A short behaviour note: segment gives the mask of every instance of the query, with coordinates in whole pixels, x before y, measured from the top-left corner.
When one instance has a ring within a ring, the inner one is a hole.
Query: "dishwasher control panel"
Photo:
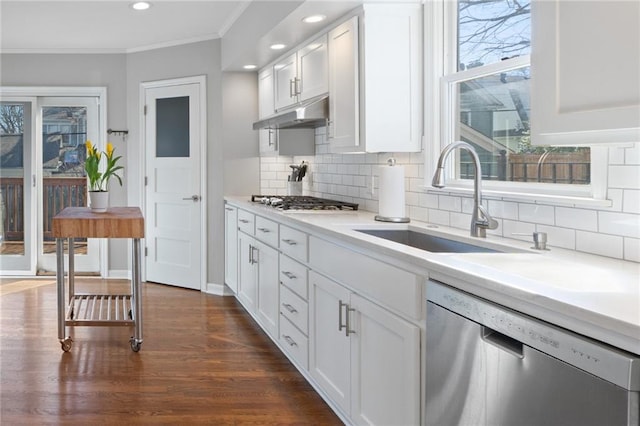
[[[640,356],[634,355],[545,322],[469,294],[430,279],[427,283],[427,300],[492,330],[588,372],[628,390],[636,391],[640,390]]]

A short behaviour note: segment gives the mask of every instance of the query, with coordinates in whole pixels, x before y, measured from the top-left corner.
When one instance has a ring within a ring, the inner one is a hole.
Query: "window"
[[[591,182],[592,178],[591,151],[589,147],[564,147],[532,146],[530,136],[530,105],[531,75],[530,71],[531,31],[530,0],[459,0],[455,2],[444,1],[443,75],[440,87],[442,123],[440,134],[441,148],[454,141],[460,140],[470,143],[477,151],[481,161],[483,179],[487,188],[516,193],[550,193],[584,197],[591,197]],[[475,173],[471,157],[466,151],[457,151],[450,169],[451,186],[468,186]]]

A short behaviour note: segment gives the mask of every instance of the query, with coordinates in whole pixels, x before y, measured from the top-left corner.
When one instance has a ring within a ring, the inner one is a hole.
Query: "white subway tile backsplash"
[[[571,250],[575,250],[576,246],[576,231],[573,229],[540,225],[536,227],[538,232],[547,232],[548,243],[547,244],[552,247],[558,247]]]
[[[623,195],[623,212],[627,213],[640,214],[640,190],[633,190],[627,189],[629,190],[624,190]]]
[[[576,250],[593,254],[622,259],[623,257],[623,237],[583,231],[576,231]]]
[[[632,146],[634,147],[626,148],[625,151],[625,164],[630,165],[640,165],[640,143],[636,143]]]
[[[606,234],[619,235],[625,237],[640,238],[640,216],[631,214],[608,212],[598,212],[599,222],[598,231]]]
[[[624,260],[636,262],[640,262],[640,239],[628,238],[624,238]]]
[[[449,196],[443,195],[439,195],[439,209],[456,212],[462,212],[462,200],[458,197]]]
[[[550,206],[535,204],[520,204],[518,216],[520,221],[551,225],[555,225],[554,211],[554,207]]]
[[[431,223],[446,226],[450,226],[449,212],[441,210],[433,209],[428,209],[428,222]]]
[[[637,189],[640,181],[640,167],[628,165],[611,165],[609,168],[609,187],[613,188],[632,189]]]
[[[598,231],[598,219],[597,212],[593,210],[584,210],[572,208],[557,207],[555,208],[556,220],[556,225],[561,227],[577,229],[589,231]]]
[[[484,203],[493,217],[501,222],[499,228],[489,234],[530,241],[534,230],[549,233],[549,246],[582,251],[638,262],[640,257],[640,225],[640,143],[623,146],[611,147],[608,151],[609,160],[607,197],[614,204],[609,207],[591,207],[587,208],[546,205],[507,199],[485,199]],[[387,159],[392,156],[405,168],[406,211],[411,219],[464,229],[468,229],[474,200],[469,196],[431,191],[425,179],[424,153],[336,154],[329,153],[329,144],[326,139],[324,127],[316,130],[316,156],[281,156],[261,157],[261,192],[286,195],[286,176],[290,174],[289,164],[298,164],[303,160],[310,163],[310,171],[303,184],[305,194],[356,202],[360,205],[360,209],[377,212],[378,202],[379,168],[386,165]],[[526,236],[514,236],[513,233],[526,233]]]

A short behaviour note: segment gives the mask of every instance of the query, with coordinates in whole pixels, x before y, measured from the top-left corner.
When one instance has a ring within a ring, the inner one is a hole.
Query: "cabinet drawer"
[[[239,209],[238,210],[238,229],[250,235],[254,235],[254,230],[255,214]]]
[[[308,335],[308,303],[284,286],[280,286],[280,313],[291,321],[303,334]]]
[[[396,310],[413,319],[420,319],[422,312],[422,287],[424,278],[413,273],[349,249],[312,236],[309,243],[310,263],[314,269],[322,272],[340,283],[345,283],[358,292],[376,300],[382,305]]]
[[[307,263],[307,235],[300,231],[281,225],[280,228],[280,241],[279,245],[282,252],[293,258]]]
[[[282,315],[280,315],[280,333],[279,340],[282,346],[291,357],[295,361],[306,370],[308,370],[308,339],[298,330]]]
[[[285,255],[280,254],[280,283],[286,286],[304,300],[308,300],[308,281],[307,268],[303,265],[291,259]]]
[[[256,238],[260,240],[273,247],[278,247],[278,224],[275,222],[267,219],[260,216],[255,216],[255,234]]]

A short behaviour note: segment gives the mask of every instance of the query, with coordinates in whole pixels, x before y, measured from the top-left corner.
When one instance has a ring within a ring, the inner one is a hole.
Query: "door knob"
[[[192,195],[192,196],[187,198],[183,198],[183,200],[191,200],[195,202],[199,201],[202,198],[198,195]]]

